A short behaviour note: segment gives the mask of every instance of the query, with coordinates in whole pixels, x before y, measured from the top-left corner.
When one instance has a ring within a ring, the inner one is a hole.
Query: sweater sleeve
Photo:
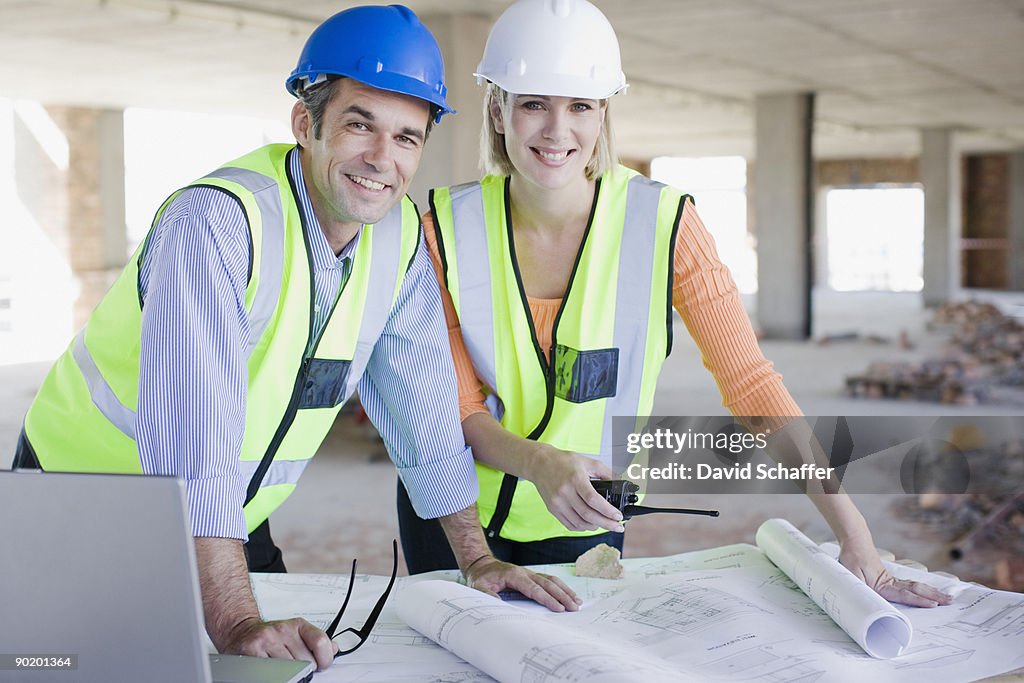
[[[484,385],[477,375],[463,338],[460,325],[451,296],[446,287],[443,267],[436,236],[436,230],[432,214],[428,212],[422,218],[425,240],[440,286],[443,305],[449,336],[449,341],[457,379],[459,399],[460,416],[463,421],[471,415],[488,411],[484,402]]]
[[[680,219],[674,256],[673,304],[700,350],[704,366],[712,373],[723,399],[723,404],[735,416],[798,416],[802,412],[782,382],[782,377],[762,353],[730,272],[718,258],[713,239],[703,224],[691,200],[687,200]]]

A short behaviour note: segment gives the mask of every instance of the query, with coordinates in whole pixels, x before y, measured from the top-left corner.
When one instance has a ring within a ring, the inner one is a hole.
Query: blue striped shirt
[[[249,268],[250,234],[240,204],[216,189],[196,187],[185,190],[168,206],[154,230],[140,273],[140,288],[144,302],[141,335],[139,394],[136,433],[143,472],[175,475],[185,479],[193,535],[247,539],[242,506],[248,481],[239,473],[239,460],[245,425],[248,368],[245,356],[250,324],[244,307]],[[472,453],[465,444],[459,420],[456,383],[438,284],[422,240],[358,386],[359,398],[382,437],[419,515],[430,518],[457,512],[475,501],[478,492]],[[321,229],[309,201],[297,149],[287,158],[308,227],[314,274],[315,339],[325,325],[349,271],[360,232],[336,257]]]

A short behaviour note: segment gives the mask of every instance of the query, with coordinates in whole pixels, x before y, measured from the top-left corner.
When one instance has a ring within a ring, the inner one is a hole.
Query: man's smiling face
[[[380,221],[405,194],[419,164],[426,136],[429,106],[425,101],[406,95],[378,89],[345,77],[334,84],[335,92],[324,111],[318,136],[314,136],[310,114],[301,102],[296,103],[292,117],[293,131],[303,148],[303,169],[313,207],[322,224],[371,224]]]

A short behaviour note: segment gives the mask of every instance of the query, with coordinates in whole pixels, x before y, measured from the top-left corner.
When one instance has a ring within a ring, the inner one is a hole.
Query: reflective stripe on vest
[[[292,460],[274,461],[264,475],[262,485],[264,487],[291,484],[296,484],[310,459],[303,460]],[[240,475],[247,481],[253,477],[260,461],[256,460],[242,461],[240,463]]]
[[[541,356],[514,261],[514,243],[509,226],[508,180],[489,176],[478,183],[433,191],[431,199],[446,278],[467,347],[480,378],[491,390],[486,403],[494,417],[516,434],[602,459],[611,466],[614,416],[646,415],[652,408],[656,378],[671,346],[671,259],[676,227],[685,198],[678,192],[621,167],[600,178],[592,216],[553,331],[554,350],[548,350],[553,368]],[[570,532],[548,513],[533,484],[518,482],[508,517],[500,531],[503,538],[519,541],[604,532]],[[482,520],[491,532],[501,513],[496,502],[502,476],[489,468],[478,465],[481,487],[479,505]]]
[[[253,271],[258,274],[258,284],[254,300],[249,307],[250,333],[245,358],[249,357],[269,323],[280,295],[284,257],[284,233],[285,217],[277,182],[272,178],[246,169],[231,167],[223,167],[208,174],[205,178],[217,178],[234,182],[250,190],[258,207],[262,230],[250,230],[253,241]]]
[[[131,439],[135,440],[136,413],[122,404],[104,378],[95,363],[85,344],[85,330],[83,329],[75,337],[72,343],[72,354],[86,382],[94,404],[101,413],[119,430]]]
[[[244,510],[249,531],[256,527],[287,497],[347,398],[353,393],[391,311],[419,241],[419,216],[411,200],[405,198],[378,224],[364,226],[354,257],[352,272],[319,339],[311,339],[313,299],[311,255],[286,160],[290,145],[269,145],[226,165],[192,184],[213,186],[235,197],[244,209],[252,241],[252,272],[245,300],[251,335],[245,350],[249,363],[246,424],[239,468],[256,490]],[[44,469],[62,471],[141,472],[135,438],[141,305],[137,290],[138,269],[149,240],[141,246],[71,346],[52,368],[26,417],[26,433]],[[161,207],[154,224],[177,193]]]

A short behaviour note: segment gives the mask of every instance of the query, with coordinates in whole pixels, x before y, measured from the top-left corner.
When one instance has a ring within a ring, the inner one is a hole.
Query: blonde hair
[[[487,84],[483,105],[483,119],[480,143],[480,163],[485,175],[510,175],[516,170],[507,152],[504,134],[497,133],[490,110],[493,102],[507,119],[514,96],[492,82]],[[619,162],[615,152],[610,111],[609,100],[605,99],[600,101],[605,110],[603,123],[592,155],[585,168],[585,174],[588,180],[597,179]]]

